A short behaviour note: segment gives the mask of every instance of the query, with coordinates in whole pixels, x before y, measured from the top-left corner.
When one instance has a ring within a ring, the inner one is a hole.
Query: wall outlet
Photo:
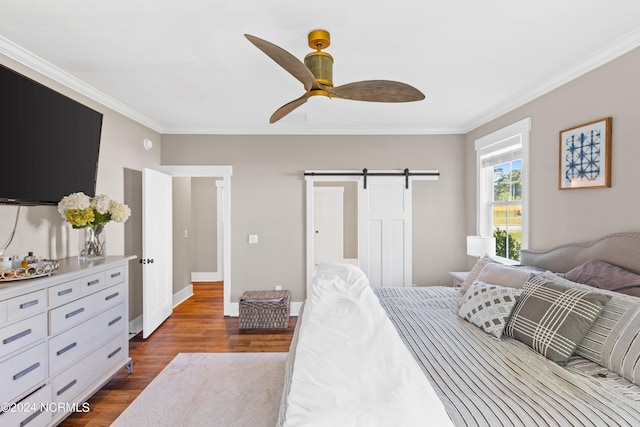
[[[282,290],[282,286],[276,285],[275,287],[275,291],[280,291]]]

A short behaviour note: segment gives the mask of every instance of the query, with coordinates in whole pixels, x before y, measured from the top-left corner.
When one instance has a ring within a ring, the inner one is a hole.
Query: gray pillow
[[[580,287],[568,287],[563,285],[558,281],[543,275],[536,275],[525,283],[522,294],[513,311],[509,322],[505,330],[505,335],[516,339],[528,345],[533,349],[556,363],[564,365],[575,350],[598,317],[604,306],[612,297],[594,292]]]
[[[531,271],[520,269],[497,263],[487,263],[477,277],[477,280],[485,283],[512,288],[522,288],[525,282],[527,282],[532,275]]]
[[[604,293],[612,297],[606,305],[575,351],[576,354],[593,361],[613,372],[618,374],[636,385],[640,385],[640,299],[635,297],[601,289],[598,293]],[[545,273],[545,275],[568,286],[578,286],[589,290],[588,285],[580,284],[556,277],[553,273]]]
[[[592,259],[571,270],[563,276],[567,279],[576,282],[629,295],[640,297],[640,275],[635,274],[620,267],[597,259]]]

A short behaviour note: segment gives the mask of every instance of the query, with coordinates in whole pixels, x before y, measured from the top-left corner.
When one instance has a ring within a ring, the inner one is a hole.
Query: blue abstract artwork
[[[608,153],[607,142],[608,135],[607,130],[609,119],[561,132],[561,165],[560,188],[573,188],[603,186],[608,186],[607,157]]]
[[[600,130],[590,130],[589,132],[576,135],[572,135],[565,141],[566,165],[565,179],[569,181],[577,179],[584,179],[592,181],[598,178],[601,172],[601,152],[600,147],[602,142]]]

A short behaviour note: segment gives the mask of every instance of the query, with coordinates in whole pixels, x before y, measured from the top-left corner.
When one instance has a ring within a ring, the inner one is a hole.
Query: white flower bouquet
[[[130,208],[125,204],[115,201],[104,195],[98,195],[94,197],[90,197],[81,192],[69,194],[62,198],[58,205],[58,211],[65,220],[71,224],[73,228],[82,228],[89,227],[93,228],[99,233],[99,228],[103,227],[111,220],[122,223],[128,219],[131,213]]]

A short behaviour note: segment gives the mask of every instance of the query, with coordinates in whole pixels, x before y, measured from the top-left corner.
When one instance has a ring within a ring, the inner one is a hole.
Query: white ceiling
[[[640,45],[640,0],[522,0],[326,0],[316,3],[299,0],[106,0],[0,0],[0,52],[28,65],[163,133],[262,134],[397,134],[464,133]],[[332,44],[326,51],[334,57],[334,85],[368,79],[385,79],[406,82],[426,93],[425,101],[401,104],[368,103],[337,99],[308,103],[274,125],[267,123],[274,110],[303,94],[302,85],[244,38],[244,32],[271,41],[301,59],[311,50],[307,45],[307,32],[320,28],[330,31]]]

